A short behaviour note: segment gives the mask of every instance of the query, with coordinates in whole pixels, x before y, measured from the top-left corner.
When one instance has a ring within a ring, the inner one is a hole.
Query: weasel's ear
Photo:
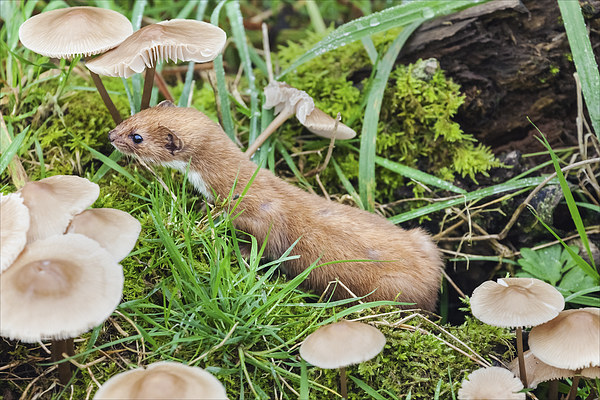
[[[164,146],[173,156],[177,152],[181,151],[184,147],[184,143],[182,139],[173,131],[165,126],[159,125],[159,131],[161,135],[165,138],[165,142]]]
[[[156,107],[176,107],[176,105],[172,102],[168,100],[164,100],[160,102]]]

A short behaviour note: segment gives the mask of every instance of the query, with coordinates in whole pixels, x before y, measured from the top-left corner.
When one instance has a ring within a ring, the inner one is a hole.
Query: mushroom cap
[[[86,66],[92,71],[100,75],[117,76],[128,78],[134,74],[143,72],[146,68],[155,66],[157,62],[164,60],[180,61],[192,61],[201,63],[211,61],[217,57],[223,49],[226,41],[226,33],[217,26],[202,21],[182,19],[173,19],[145,26],[134,33],[126,39],[117,47],[94,59],[86,62]]]
[[[126,212],[120,210],[109,208],[96,208],[86,210],[74,216],[66,232],[69,233],[78,233],[86,236],[96,241],[111,254],[117,263],[127,256],[134,246],[141,231],[141,225],[139,221]]]
[[[220,381],[208,372],[198,367],[193,367],[174,362],[156,362],[144,368],[138,368],[115,375],[105,382],[96,393],[93,399],[97,400],[104,399],[209,399],[228,399],[225,390]]]
[[[0,277],[0,335],[26,342],[36,342],[44,338],[63,339],[74,337],[98,325],[108,318],[120,302],[124,279],[121,266],[114,261],[112,256],[95,241],[79,234],[68,234],[55,236],[28,244],[15,262]]]
[[[28,182],[19,192],[29,210],[31,221],[27,237],[28,243],[55,235],[64,233],[74,215],[78,214],[94,203],[99,195],[99,186],[84,178],[71,175],[57,175],[32,182]]]
[[[371,359],[381,352],[386,342],[385,336],[376,328],[370,325],[359,322],[342,320],[338,322],[321,327],[305,338],[300,348],[300,356],[308,362],[318,367],[326,369],[332,369],[360,363]]]
[[[528,383],[528,388],[536,389],[539,383],[552,380],[562,379],[575,376],[575,370],[557,368],[547,364],[538,359],[529,349],[524,354],[525,367]],[[520,373],[519,369],[518,358],[516,358],[510,362],[509,367],[510,371],[520,379]]]
[[[28,19],[19,27],[19,37],[22,44],[29,49],[41,55],[57,58],[71,58],[77,55],[88,56],[101,53],[116,46],[133,33],[132,25],[126,17],[115,11],[96,7],[81,6],[53,10],[39,14]]]
[[[6,195],[0,194],[0,273],[10,266],[24,248],[27,240],[27,233],[30,223],[29,211],[23,203],[23,199],[19,194],[13,193]]]
[[[576,370],[589,367],[600,366],[600,308],[589,307],[578,309],[562,311],[556,318],[541,325],[532,328],[529,335],[529,344],[531,352],[544,363],[560,368]]]
[[[284,82],[272,81],[264,88],[265,99],[264,108],[269,109],[274,108],[275,115],[287,109],[290,114],[295,113],[297,119],[304,125],[307,116],[315,109],[314,100],[306,92],[293,87]]]
[[[356,136],[356,132],[352,129],[339,121],[336,127],[336,120],[318,108],[315,108],[306,118],[304,125],[308,128],[307,129],[316,135],[327,138],[331,138],[335,137],[336,139],[345,140],[350,139]]]
[[[284,82],[272,81],[264,88],[265,98],[264,108],[269,109],[274,107],[275,114],[282,112],[286,112],[290,114],[295,113],[297,119],[310,131],[316,135],[327,138],[333,138],[336,120],[321,110],[315,107],[314,100],[306,92],[293,87]],[[356,134],[356,132],[342,123],[338,122],[335,137],[342,140],[353,138]]]
[[[497,280],[497,283],[493,281],[486,281],[474,290],[470,300],[472,314],[486,324],[502,327],[526,327],[538,325],[548,321],[557,316],[560,311],[564,309],[564,297],[551,285],[535,278],[503,278]]]
[[[488,367],[474,371],[464,379],[458,393],[459,400],[479,400],[484,399],[525,400],[527,394],[518,392],[523,389],[523,385],[520,380],[513,375],[509,370],[499,367]]]

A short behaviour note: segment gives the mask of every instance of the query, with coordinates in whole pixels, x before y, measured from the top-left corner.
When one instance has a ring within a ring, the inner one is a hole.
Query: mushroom
[[[541,361],[529,350],[523,353],[528,377],[528,387],[533,389],[537,388],[538,384],[546,381],[563,379],[575,376],[575,371],[570,369],[563,369],[552,366]],[[513,359],[509,365],[509,369],[515,376],[519,377],[519,372],[518,359]]]
[[[144,368],[138,368],[115,375],[105,382],[96,393],[93,399],[98,400],[107,399],[227,399],[227,395],[223,386],[219,380],[202,368],[188,366],[184,364],[173,362],[156,362]]]
[[[381,352],[386,342],[385,336],[375,327],[361,322],[341,320],[341,321],[321,327],[305,338],[300,348],[300,355],[306,361],[318,367],[326,369],[340,368],[340,391],[343,398],[347,397],[346,375],[345,367],[351,365],[360,363],[371,359]]]
[[[54,10],[39,14],[28,19],[19,28],[19,38],[24,46],[37,53],[49,57],[70,59],[76,56],[87,57],[104,52],[118,45],[133,32],[132,25],[126,17],[112,10],[95,7],[82,6]],[[93,80],[116,125],[122,121],[120,114],[111,100],[98,75],[90,71]]]
[[[0,273],[10,266],[24,248],[27,240],[27,233],[30,223],[29,211],[23,203],[23,199],[19,194],[13,193],[6,195],[0,193]]]
[[[525,365],[523,355],[523,349],[522,328],[541,324],[554,318],[564,307],[564,297],[553,286],[535,278],[505,278],[497,280],[497,283],[493,281],[486,281],[474,290],[470,300],[472,314],[483,322],[490,325],[508,328],[516,328],[517,351],[520,369],[520,376],[524,386],[528,387]]]
[[[24,203],[29,210],[31,221],[27,236],[28,243],[54,235],[64,233],[73,217],[94,203],[99,194],[99,186],[84,178],[70,175],[57,175],[33,182],[29,182],[18,192],[24,198]]]
[[[581,372],[584,368],[596,367],[600,366],[600,308],[589,307],[578,309],[562,311],[557,317],[541,325],[532,328],[529,337],[529,345],[532,353],[543,362],[558,368],[571,369],[576,371],[568,399],[574,399],[576,394]]]
[[[458,392],[458,396],[459,400],[503,399],[504,400],[524,400],[526,397],[525,393],[519,391],[523,389],[523,385],[521,381],[512,374],[509,370],[499,367],[489,367],[479,369],[471,373],[464,379]]]
[[[57,361],[62,359],[60,348],[66,343],[60,341],[77,336],[102,323],[114,310],[120,302],[124,279],[121,266],[114,261],[113,257],[94,240],[78,234],[68,234],[54,236],[29,243],[14,263],[0,275],[0,336],[16,339],[26,342],[35,342],[44,339],[52,339],[53,360]],[[70,375],[69,364],[64,362],[59,365],[59,372],[62,384],[68,382]],[[73,354],[72,340],[66,350],[67,354]]]
[[[276,117],[245,151],[250,158],[274,131],[293,115],[314,134],[323,137],[333,139],[350,139],[357,135],[355,131],[331,117],[320,109],[316,108],[312,97],[304,91],[295,88],[284,82],[277,82],[273,77],[266,24],[263,24],[263,45],[265,52],[269,78],[269,83],[264,90],[265,98],[264,109],[274,108]]]
[[[76,215],[71,221],[66,233],[77,233],[82,234],[98,242],[101,246],[112,254],[117,263],[127,256],[134,246],[141,231],[141,225],[139,221],[126,212],[120,210],[109,208],[96,208],[86,210]]]
[[[146,70],[145,81],[141,104],[141,110],[148,108],[156,64],[160,61],[166,60],[179,61],[192,61],[200,63],[211,61],[218,56],[224,47],[226,40],[226,33],[218,27],[201,21],[182,19],[174,19],[145,26],[131,35],[118,46],[98,57],[86,63],[88,68],[100,75],[117,76],[127,78],[134,74]]]

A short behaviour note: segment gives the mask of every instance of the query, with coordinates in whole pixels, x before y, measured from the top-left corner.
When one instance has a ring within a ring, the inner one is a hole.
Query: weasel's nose
[[[109,141],[112,143],[114,140],[116,136],[115,131],[115,129],[114,129],[110,131],[109,130],[108,137]]]

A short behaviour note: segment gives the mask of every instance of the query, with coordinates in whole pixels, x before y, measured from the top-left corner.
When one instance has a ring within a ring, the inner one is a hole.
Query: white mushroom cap
[[[101,53],[116,46],[133,33],[132,25],[126,17],[115,11],[96,7],[83,6],[59,9],[50,11],[31,17],[20,26],[19,37],[24,46],[37,53],[45,56],[59,58],[71,58],[77,55],[88,56]]]
[[[124,279],[121,266],[114,261],[111,255],[96,242],[82,235],[72,234],[54,236],[28,244],[13,265],[0,275],[0,336],[32,343],[46,338],[55,339],[64,339],[74,337],[98,325],[108,318],[120,302]]]
[[[153,67],[158,62],[163,60],[205,62],[211,61],[219,55],[226,43],[226,33],[218,27],[201,21],[181,19],[174,19],[145,26],[132,34],[117,47],[90,61],[86,62],[86,66],[92,71],[100,75],[117,76],[128,78],[136,73],[141,73],[148,67]]]
[[[529,345],[532,353],[539,359],[547,364],[560,368],[576,370],[589,367],[600,366],[600,308],[589,307],[578,309],[562,311],[555,319],[531,329],[529,336]]]
[[[308,362],[318,367],[326,369],[332,369],[360,363],[371,359],[381,352],[386,342],[385,336],[376,328],[370,325],[359,322],[342,320],[338,322],[320,327],[305,339],[300,348],[300,356]]]
[[[519,400],[525,400],[526,394],[518,392],[523,389],[523,385],[520,380],[513,375],[509,370],[498,367],[489,367],[477,370],[468,375],[463,381],[458,393],[459,400],[477,400],[488,399]]]
[[[31,221],[27,237],[28,242],[49,237],[58,234],[63,234],[67,228],[71,219],[94,203],[99,194],[99,186],[84,178],[70,175],[57,175],[33,182],[28,182],[19,192],[29,210]]]
[[[30,223],[29,211],[23,203],[22,197],[14,192],[7,195],[0,194],[0,273],[10,266],[24,248],[27,240],[27,233]]]
[[[106,399],[228,399],[225,390],[220,381],[211,374],[198,367],[193,367],[174,362],[157,362],[150,365],[146,368],[139,368],[117,374],[104,383],[96,393],[93,399],[97,400]]]
[[[527,378],[529,388],[535,389],[539,383],[552,380],[562,379],[575,376],[575,370],[557,368],[547,364],[538,359],[529,349],[524,354],[525,367]],[[516,376],[520,378],[520,374],[518,362],[518,359],[514,358],[509,365],[510,371]]]
[[[86,210],[74,216],[66,232],[82,234],[96,241],[112,255],[117,263],[127,256],[134,246],[141,231],[141,223],[126,212],[120,210],[109,208],[96,208]]]
[[[564,307],[564,297],[553,286],[534,278],[505,278],[497,280],[497,283],[493,281],[486,281],[474,290],[470,300],[473,315],[486,324],[502,327],[527,327],[541,324],[554,318]]]
[[[315,107],[314,100],[306,92],[293,87],[284,82],[272,81],[264,88],[265,98],[264,108],[269,109],[274,107],[274,113],[277,114],[284,112],[290,115],[295,114],[297,119],[313,133],[321,137],[332,138],[334,135],[334,128],[336,124],[336,120],[321,110]],[[342,140],[353,138],[356,134],[356,132],[342,123],[338,122],[335,137]]]
[[[356,136],[356,132],[341,122],[338,122],[333,118],[318,108],[315,108],[307,117],[304,124],[308,130],[317,135],[322,137],[339,139],[343,140],[350,139]]]

